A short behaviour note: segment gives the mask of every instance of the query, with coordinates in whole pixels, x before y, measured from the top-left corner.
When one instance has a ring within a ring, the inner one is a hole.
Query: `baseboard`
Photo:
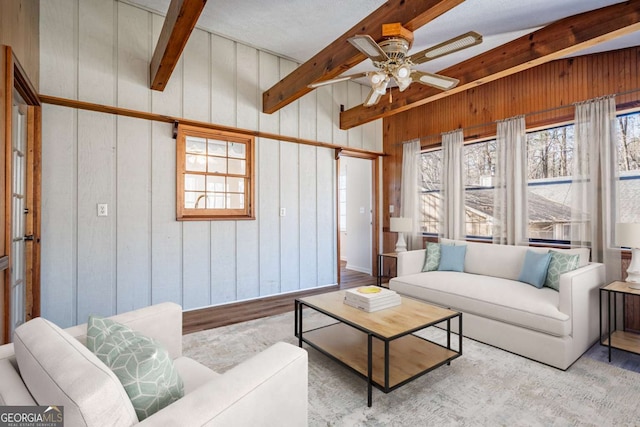
[[[347,261],[346,269],[355,271],[369,275],[372,275],[372,271],[371,268],[357,267],[359,266],[350,265]]]
[[[294,310],[294,299],[337,290],[339,286],[335,284],[275,295],[222,304],[183,312],[183,335],[204,330],[283,313]]]

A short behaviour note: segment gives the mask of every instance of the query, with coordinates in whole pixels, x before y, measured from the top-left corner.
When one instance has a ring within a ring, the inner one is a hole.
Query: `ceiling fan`
[[[365,72],[312,83],[309,87],[314,88],[343,81],[367,77],[373,88],[362,105],[371,106],[377,103],[386,90],[391,79],[395,81],[400,91],[404,91],[412,82],[416,82],[443,90],[451,89],[459,83],[457,79],[441,75],[414,70],[412,66],[482,43],[482,36],[475,32],[471,31],[409,56],[406,55],[413,41],[413,33],[405,28],[399,23],[383,24],[382,29],[383,40],[378,44],[370,35],[356,35],[348,39],[351,44],[371,59],[378,71]]]

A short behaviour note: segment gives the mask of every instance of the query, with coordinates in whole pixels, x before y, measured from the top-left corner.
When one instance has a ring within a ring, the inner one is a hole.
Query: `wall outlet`
[[[395,209],[394,205],[389,205],[389,213],[393,214]]]
[[[280,217],[285,217],[286,215],[286,208],[280,208]]]
[[[97,207],[97,215],[100,216],[104,217],[108,216],[108,205],[106,204],[98,204]]]

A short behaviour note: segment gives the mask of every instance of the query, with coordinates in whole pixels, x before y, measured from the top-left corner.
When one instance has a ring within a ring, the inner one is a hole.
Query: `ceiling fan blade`
[[[482,37],[478,32],[471,31],[434,46],[426,49],[410,56],[411,63],[420,64],[439,57],[467,48],[482,43]]]
[[[372,89],[368,95],[363,103],[364,106],[367,107],[374,105],[378,102],[383,93],[381,93],[374,88],[372,88]]]
[[[390,58],[375,41],[371,36],[367,35],[357,35],[347,39],[350,43],[373,61],[379,62],[388,60]]]
[[[441,75],[417,71],[414,71],[411,76],[413,81],[416,82],[443,90],[448,90],[454,88],[460,82],[457,79]]]
[[[365,77],[369,74],[366,72],[362,72],[364,73],[361,73],[345,76],[340,77],[332,79],[321,81],[316,82],[308,85],[309,88],[315,88],[343,81],[355,79],[363,77]]]

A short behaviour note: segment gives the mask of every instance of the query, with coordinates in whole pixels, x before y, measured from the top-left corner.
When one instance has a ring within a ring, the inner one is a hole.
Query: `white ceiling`
[[[383,4],[385,0],[209,0],[196,26],[211,32],[259,49],[303,63]],[[423,64],[416,68],[425,71],[436,72],[528,33],[562,18],[620,2],[616,0],[466,0],[460,5],[423,26],[414,33],[415,41],[409,53],[413,53],[471,30],[481,33],[484,37],[482,44]],[[578,55],[640,45],[640,31],[576,53]],[[119,0],[165,15],[171,0]],[[350,70],[348,74],[375,69],[368,60]]]

